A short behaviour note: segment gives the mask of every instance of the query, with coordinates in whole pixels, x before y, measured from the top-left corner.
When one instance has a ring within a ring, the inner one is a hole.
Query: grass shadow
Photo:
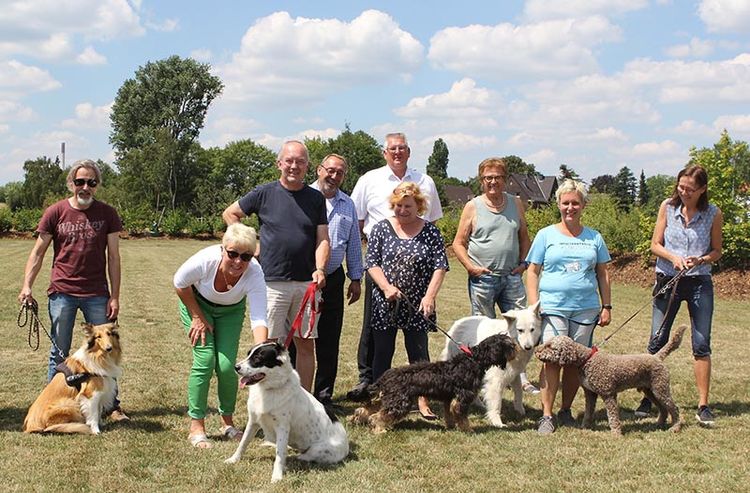
[[[24,419],[27,412],[27,408],[8,407],[10,408],[0,408],[0,432],[5,431],[21,431],[22,429]]]

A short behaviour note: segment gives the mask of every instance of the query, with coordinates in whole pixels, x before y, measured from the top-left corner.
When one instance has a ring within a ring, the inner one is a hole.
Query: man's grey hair
[[[588,194],[585,186],[582,182],[569,179],[565,179],[559,187],[556,192],[556,200],[559,204],[560,198],[563,194],[575,192],[578,193],[581,199],[582,203],[587,203],[588,199]]]
[[[298,140],[288,140],[283,143],[277,155],[277,161],[282,161],[281,157],[285,147],[290,144],[297,144],[301,145],[304,149],[307,160],[309,164],[309,152],[305,144],[302,142]]]
[[[100,169],[94,161],[89,159],[82,159],[74,162],[71,167],[66,178],[66,183],[70,189],[79,169],[84,168],[89,170],[93,172],[98,183],[101,184],[102,182]]]
[[[387,149],[388,141],[390,139],[402,139],[407,146],[408,148],[408,142],[407,138],[405,134],[400,132],[395,132],[397,133],[390,133],[386,134],[383,147],[385,149]]]

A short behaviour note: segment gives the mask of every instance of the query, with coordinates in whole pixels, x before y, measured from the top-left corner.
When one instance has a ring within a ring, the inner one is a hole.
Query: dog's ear
[[[86,337],[90,337],[93,336],[93,324],[85,322],[81,322],[81,327]]]
[[[531,306],[532,311],[537,318],[541,317],[540,316],[540,310],[541,306],[540,301],[539,299],[537,302],[532,305]]]

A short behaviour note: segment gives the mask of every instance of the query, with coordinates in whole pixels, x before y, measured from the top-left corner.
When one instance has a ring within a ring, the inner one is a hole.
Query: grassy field
[[[281,491],[419,491],[424,492],[509,491],[747,491],[750,444],[750,385],[748,380],[746,302],[718,300],[714,319],[712,403],[718,421],[715,429],[702,429],[694,421],[696,400],[689,341],[667,360],[672,376],[672,390],[687,424],[677,436],[655,428],[655,417],[637,422],[631,418],[640,396],[634,389],[620,395],[625,435],[620,439],[610,436],[600,401],[596,430],[563,429],[551,436],[539,437],[535,430],[541,407],[538,397],[526,395],[527,416],[514,416],[508,399],[503,408],[511,427],[500,431],[489,426],[478,411],[472,415],[473,434],[465,434],[414,418],[401,424],[396,432],[375,436],[365,429],[346,425],[350,435],[352,453],[340,467],[310,467],[290,457],[288,473],[280,484],[270,485],[273,450],[251,445],[240,463],[231,467],[222,463],[233,452],[236,444],[216,439],[211,450],[196,450],[187,442],[186,383],[190,360],[189,344],[179,324],[171,278],[180,263],[208,243],[195,241],[134,240],[122,241],[123,277],[120,324],[124,349],[124,376],[120,383],[123,406],[133,420],[125,424],[107,424],[99,437],[25,435],[20,430],[27,409],[44,384],[48,343],[42,334],[41,349],[34,352],[27,346],[27,331],[17,328],[17,297],[31,240],[0,240],[0,481],[3,491]],[[346,310],[337,393],[339,398],[356,382],[356,351],[362,308],[361,302]],[[439,322],[446,328],[456,319],[469,314],[464,270],[455,262],[438,299]],[[612,352],[639,352],[646,346],[650,316],[648,307],[610,340],[605,349]],[[614,329],[650,298],[646,289],[614,285]],[[45,292],[51,261],[50,252],[34,290],[44,309],[43,321],[47,327]],[[431,355],[436,358],[445,343],[441,335],[431,336]],[[208,418],[208,429],[215,439],[220,425],[215,413]],[[241,352],[250,346],[250,330],[243,332]],[[582,413],[583,397],[580,393],[573,408],[574,415]],[[237,423],[245,424],[244,404],[238,404]],[[599,341],[612,330],[598,329],[594,341]],[[405,362],[402,342],[394,363]],[[533,361],[528,374],[538,375],[539,362]],[[339,401],[351,413],[353,403]],[[678,323],[687,322],[684,308]],[[247,394],[241,390],[240,403]]]

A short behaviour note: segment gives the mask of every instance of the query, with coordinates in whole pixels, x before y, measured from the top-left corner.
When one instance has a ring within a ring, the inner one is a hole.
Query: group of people
[[[174,275],[180,318],[192,348],[193,361],[188,380],[189,443],[198,448],[211,447],[205,428],[210,382],[215,372],[222,434],[236,440],[243,434],[233,423],[238,381],[235,366],[242,324],[248,307],[254,342],[286,339],[302,306],[305,315],[300,331],[293,334],[294,359],[302,386],[327,406],[332,406],[345,302],[354,303],[364,294],[364,314],[357,354],[359,381],[346,395],[350,400],[366,400],[369,386],[391,366],[398,330],[402,330],[409,363],[429,360],[428,335],[436,322],[436,297],[449,268],[444,239],[434,222],[443,217],[435,183],[429,176],[408,167],[410,149],[404,133],[387,134],[383,151],[386,165],[360,176],[350,197],[339,189],[349,168],[345,157],[328,154],[316,168],[317,180],[308,186],[304,181],[310,163],[307,149],[301,141],[286,141],[278,154],[279,180],[258,186],[225,209],[223,217],[228,226],[220,245],[205,247],[185,261]],[[505,191],[509,171],[503,159],[488,158],[477,169],[483,193],[465,205],[452,246],[456,256],[468,273],[468,291],[472,314],[490,316],[540,301],[543,314],[543,341],[563,334],[591,347],[595,325],[606,326],[611,322],[612,299],[607,264],[611,259],[602,235],[581,223],[588,196],[583,184],[566,179],[555,193],[562,220],[539,231],[532,242],[529,237],[523,201]],[[102,176],[93,160],[74,162],[66,180],[72,195],[47,208],[37,229],[39,235],[27,262],[19,302],[33,304],[32,287],[50,243],[54,249],[48,304],[53,342],[48,365],[48,381],[69,351],[77,309],[89,323],[99,324],[118,318],[121,271],[118,240],[122,225],[115,209],[93,198]],[[657,288],[680,272],[684,274],[671,296],[655,295],[649,352],[655,353],[665,344],[681,302],[686,300],[691,320],[695,373],[699,396],[698,421],[710,425],[715,420],[708,404],[711,363],[710,335],[713,306],[711,264],[721,258],[721,210],[708,202],[706,170],[698,166],[688,166],[679,173],[673,195],[661,204],[650,248],[657,257]],[[580,382],[576,372],[545,362],[540,376],[542,411],[538,433],[553,433],[556,426],[574,424],[571,406]],[[323,300],[319,316],[302,304],[314,282],[316,301]],[[436,419],[424,397],[419,399],[418,410],[424,419]],[[257,214],[260,233],[240,222],[243,217]],[[552,408],[560,385],[563,399],[555,421]],[[523,387],[529,394],[540,392],[523,374]],[[636,414],[647,415],[652,404],[644,398]],[[128,420],[117,401],[111,417]],[[368,240],[363,263],[360,234]]]

